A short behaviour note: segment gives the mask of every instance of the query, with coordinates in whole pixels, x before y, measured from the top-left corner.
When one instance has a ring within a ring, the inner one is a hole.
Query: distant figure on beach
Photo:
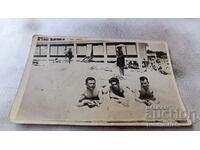
[[[146,73],[149,63],[149,61],[148,61],[144,58],[142,62],[142,67],[146,69],[144,70]]]
[[[68,53],[69,64],[70,64],[72,57],[73,57],[71,48],[69,48]]]
[[[120,75],[124,76],[124,72],[125,60],[124,55],[122,49],[122,47],[120,46],[118,46],[116,51],[117,61],[117,65],[119,68]]]
[[[68,57],[68,61],[70,65],[71,60],[73,57],[72,51],[70,47],[68,51],[67,52],[65,48],[65,57],[66,61]]]

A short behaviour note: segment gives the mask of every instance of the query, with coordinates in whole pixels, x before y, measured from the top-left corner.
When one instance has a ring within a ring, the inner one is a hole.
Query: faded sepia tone
[[[55,124],[94,125],[115,125],[158,126],[186,126],[191,125],[175,84],[174,76],[172,71],[168,48],[166,42],[157,42],[116,39],[95,39],[63,37],[34,36],[31,50],[28,61],[21,84],[18,91],[12,111],[10,116],[12,121],[18,123],[51,124]],[[85,80],[89,77],[93,77],[89,80],[94,82],[94,87],[98,94],[88,94],[88,87],[89,82]],[[118,84],[122,92],[116,93],[112,91],[112,84]],[[121,50],[124,59],[122,65],[118,63],[119,53]],[[148,86],[147,90],[141,85],[146,83]],[[83,96],[86,90],[86,97]],[[114,81],[109,80],[114,77]],[[99,97],[96,99],[93,97]]]

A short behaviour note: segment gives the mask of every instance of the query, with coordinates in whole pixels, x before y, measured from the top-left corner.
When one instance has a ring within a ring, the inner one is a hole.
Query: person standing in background
[[[69,64],[70,64],[72,57],[73,57],[71,48],[70,47],[67,53],[68,58],[69,60]]]
[[[125,60],[124,55],[122,49],[122,47],[120,46],[118,46],[116,51],[117,61],[117,65],[119,68],[120,75],[124,76],[124,72]]]

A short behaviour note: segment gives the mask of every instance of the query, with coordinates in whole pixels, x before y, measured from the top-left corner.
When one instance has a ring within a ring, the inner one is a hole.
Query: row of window
[[[93,56],[100,57],[104,57],[104,49],[103,44],[77,44],[77,52],[76,50],[77,57]],[[74,46],[72,45],[52,45],[51,44],[49,54],[50,52],[50,57],[64,57],[66,53],[70,48],[72,52],[73,55],[74,53]],[[135,44],[126,44],[126,45],[122,47],[123,53],[125,56],[129,57],[137,55],[136,46]],[[37,45],[36,48],[34,56],[37,57],[46,57],[47,55],[47,49],[48,49],[47,45]],[[110,45],[106,45],[106,53],[108,57],[116,57],[116,44],[108,44]]]

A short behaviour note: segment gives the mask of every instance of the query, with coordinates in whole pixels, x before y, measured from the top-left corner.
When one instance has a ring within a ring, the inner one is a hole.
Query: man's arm
[[[109,95],[111,96],[109,97],[117,100],[120,99],[126,99],[123,97],[121,97],[117,95],[110,91]]]
[[[147,99],[143,99],[139,98],[139,94],[140,96],[139,92],[135,92],[135,101],[142,103],[143,103],[148,106],[150,106],[152,103]]]
[[[78,102],[82,102],[85,98],[86,99],[85,95],[86,94],[82,93],[78,101]]]
[[[117,95],[112,92],[108,93],[110,94],[110,98],[116,99],[114,100],[119,103],[120,103],[125,106],[128,106],[129,105],[129,101],[127,92],[125,90],[124,92],[124,96],[126,97],[121,97]]]

